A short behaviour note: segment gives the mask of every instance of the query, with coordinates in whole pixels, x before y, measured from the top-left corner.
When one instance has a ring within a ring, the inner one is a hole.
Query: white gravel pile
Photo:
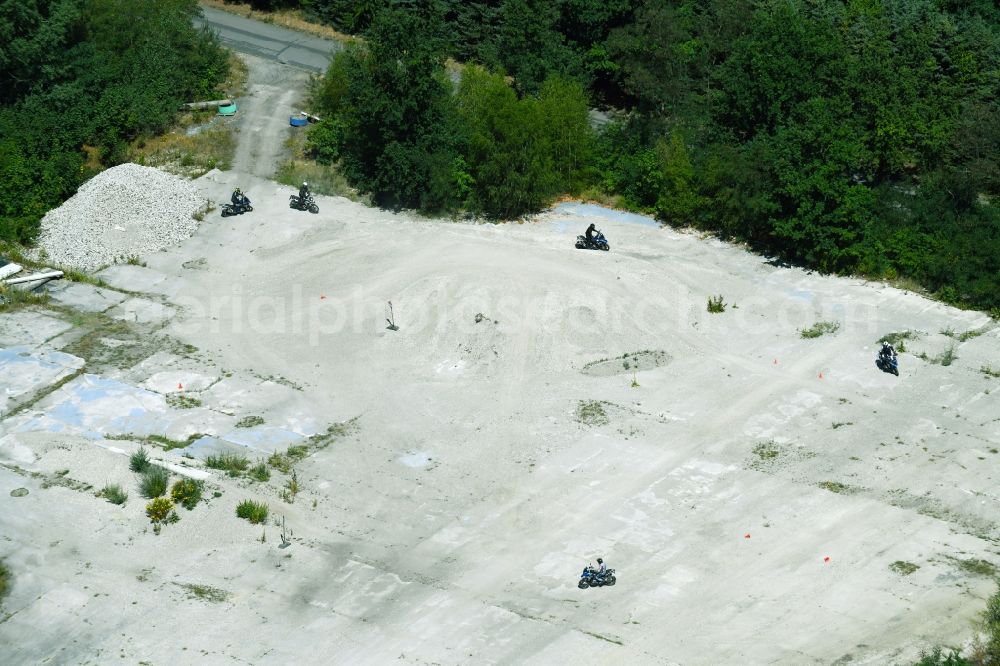
[[[48,212],[42,220],[39,247],[46,253],[48,261],[85,270],[93,270],[110,264],[126,262],[131,257],[142,257],[184,240],[194,232],[198,223],[193,217],[203,203],[191,182],[153,168],[128,163],[106,170],[85,183],[76,194],[59,207]]]

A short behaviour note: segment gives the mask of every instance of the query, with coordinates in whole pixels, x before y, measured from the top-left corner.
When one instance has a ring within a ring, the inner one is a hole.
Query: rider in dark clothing
[[[303,182],[299,189],[299,199],[304,203],[309,195],[309,190],[307,182]]]
[[[239,187],[233,193],[231,199],[232,204],[237,207],[242,206],[249,204],[249,200]]]
[[[586,237],[588,241],[592,241],[596,232],[596,228],[594,223],[591,223],[586,231]]]

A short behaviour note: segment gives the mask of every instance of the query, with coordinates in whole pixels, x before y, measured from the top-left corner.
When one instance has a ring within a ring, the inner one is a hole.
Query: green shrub
[[[249,473],[250,476],[260,482],[267,482],[270,478],[270,472],[267,466],[264,462],[259,462],[258,464],[250,468]]]
[[[170,499],[163,497],[156,497],[146,504],[146,514],[154,524],[158,524],[162,522],[166,521],[173,509],[173,503]]]
[[[839,330],[840,324],[836,322],[824,322],[816,322],[812,327],[800,330],[800,336],[805,339],[816,338],[826,334],[832,334]]]
[[[943,651],[941,647],[936,647],[929,652],[921,652],[919,661],[914,664],[914,666],[975,666],[973,662],[966,659],[957,651],[951,649],[946,655]]]
[[[165,494],[167,490],[169,478],[169,473],[166,469],[151,464],[143,474],[140,480],[140,492],[143,497],[150,498],[156,498]]]
[[[264,523],[268,515],[268,508],[267,504],[255,502],[251,500],[245,500],[236,507],[236,513],[237,517],[245,519],[254,524]]]
[[[141,447],[130,456],[130,470],[137,473],[144,473],[149,468],[150,464],[148,453],[144,447]]]
[[[128,494],[119,484],[108,484],[97,494],[102,497],[103,497],[113,504],[118,505],[124,504],[127,500]]]
[[[248,469],[250,463],[248,457],[233,453],[224,453],[217,456],[208,456],[205,460],[205,465],[210,468],[221,470],[227,472],[229,476],[237,476]]]
[[[949,346],[941,355],[939,358],[939,361],[942,366],[949,366],[958,358],[954,350],[954,346]]]
[[[986,643],[984,647],[987,664],[1000,664],[1000,588],[998,591],[988,600],[986,609],[983,616],[983,626],[986,636]]]
[[[171,496],[173,501],[183,506],[188,510],[192,510],[201,499],[204,487],[204,481],[187,478],[183,478],[175,482],[171,489]]]
[[[288,473],[289,472],[294,461],[286,454],[275,452],[268,459],[268,465],[284,473]]]
[[[304,445],[297,445],[287,448],[287,455],[296,462],[303,459],[308,456],[309,448]]]
[[[721,313],[725,311],[727,305],[723,302],[723,298],[722,294],[717,296],[708,298],[707,309],[708,313]]]

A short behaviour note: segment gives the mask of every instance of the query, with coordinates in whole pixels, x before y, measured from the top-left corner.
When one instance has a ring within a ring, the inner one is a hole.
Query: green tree
[[[456,147],[460,139],[455,126],[450,83],[444,69],[444,42],[441,37],[440,16],[391,8],[378,14],[369,29],[367,42],[363,45],[350,45],[342,57],[336,58],[321,89],[325,91],[324,101],[333,112],[333,126],[313,137],[314,151],[328,150],[327,157],[337,156],[347,177],[359,190],[371,193],[378,204],[393,207],[410,207],[433,211],[453,206],[456,193],[449,185],[451,168],[459,152]],[[327,148],[329,140],[335,142],[334,151]]]
[[[655,206],[657,217],[668,223],[676,225],[687,225],[695,221],[701,207],[708,202],[698,193],[695,181],[695,171],[680,132],[675,129],[671,134],[669,140],[661,139],[657,146],[657,151],[661,166],[662,185]]]

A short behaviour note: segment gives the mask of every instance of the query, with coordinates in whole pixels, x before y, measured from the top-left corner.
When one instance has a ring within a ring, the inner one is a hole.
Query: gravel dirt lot
[[[233,219],[211,214],[188,241],[105,273],[110,288],[135,291],[105,313],[76,318],[0,361],[17,382],[0,425],[0,551],[14,579],[0,616],[4,663],[355,663],[907,664],[927,645],[971,640],[971,623],[995,590],[1000,426],[1000,380],[979,370],[1000,365],[1000,333],[995,322],[887,286],[775,266],[735,246],[646,224],[586,205],[558,209],[524,224],[453,223],[370,209],[343,199],[320,197],[318,216],[287,209],[291,189],[244,174],[212,172],[194,182],[205,198],[225,199],[237,183],[249,192],[256,211]],[[208,500],[154,535],[126,456],[149,434],[195,442],[169,451],[148,444],[174,474],[206,479]],[[200,463],[208,451],[245,451],[256,461],[300,443],[308,452],[294,467],[300,490],[288,503],[290,473],[274,468],[268,482],[229,477]],[[873,365],[879,336],[910,330],[897,379]],[[619,573],[615,587],[577,590],[579,570],[600,555]],[[608,253],[573,250],[573,240],[593,218],[612,243]],[[265,525],[252,525],[233,514],[243,498],[266,502],[272,514]],[[69,316],[27,309],[1,318],[0,339],[28,318]],[[106,483],[121,483],[131,494],[122,507],[93,496]],[[820,321],[838,322],[838,331],[810,340],[798,332]],[[729,307],[720,315],[706,312],[707,297],[721,293]],[[284,516],[292,543],[284,548],[273,519]],[[957,358],[949,365],[932,362],[951,346]],[[400,330],[386,330],[388,300]],[[179,394],[199,402],[181,409]]]

